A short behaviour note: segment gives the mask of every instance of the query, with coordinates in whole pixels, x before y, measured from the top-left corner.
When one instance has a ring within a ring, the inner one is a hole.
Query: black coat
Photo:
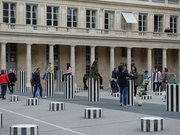
[[[17,79],[15,73],[12,72],[8,74],[8,76],[10,83],[15,83]]]
[[[118,70],[117,75],[117,80],[119,81],[117,81],[120,87],[127,87],[128,85],[128,80],[129,74],[126,72],[119,72]]]

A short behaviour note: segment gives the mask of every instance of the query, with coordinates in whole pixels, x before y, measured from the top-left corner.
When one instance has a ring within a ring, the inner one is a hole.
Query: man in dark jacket
[[[8,74],[9,82],[8,87],[11,95],[12,93],[13,95],[15,83],[17,79],[15,74],[12,69],[10,69]]]
[[[40,68],[35,69],[37,70],[32,74],[32,79],[34,87],[33,97],[35,97],[36,93],[39,87],[40,92],[40,96],[42,99],[42,89],[41,82],[40,78],[41,80],[40,75]]]

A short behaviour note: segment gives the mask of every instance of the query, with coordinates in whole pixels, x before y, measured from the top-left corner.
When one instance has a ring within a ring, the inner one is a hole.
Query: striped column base
[[[76,90],[81,91],[84,89],[81,87],[76,87]]]
[[[142,95],[141,99],[145,100],[149,100],[153,98],[152,97],[151,95]]]
[[[112,93],[112,97],[120,97],[120,93]]]
[[[16,102],[21,100],[21,99],[19,95],[10,95],[10,102]]]
[[[74,92],[75,93],[79,93],[79,90],[76,89]]]
[[[1,129],[3,125],[3,121],[2,114],[0,111],[0,127]]]
[[[163,95],[163,92],[155,92],[155,95],[159,95],[157,96],[162,95]]]
[[[18,125],[14,125],[10,127],[10,135],[39,135],[39,133],[38,126],[36,125],[24,124],[20,124]]]
[[[65,110],[65,103],[63,102],[50,102],[50,108],[49,106],[50,111],[56,111]]]
[[[84,117],[87,119],[92,119],[101,118],[102,116],[102,108],[86,108],[84,111]]]
[[[164,128],[164,121],[163,123],[164,119],[160,117],[144,117],[142,118],[141,119],[141,131],[149,132],[162,131]]]
[[[27,98],[26,101],[26,105],[28,106],[32,106],[40,104],[39,103],[39,99],[37,98]]]

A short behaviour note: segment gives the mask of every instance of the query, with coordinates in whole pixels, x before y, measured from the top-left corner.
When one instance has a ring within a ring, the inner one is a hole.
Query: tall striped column
[[[63,92],[64,88],[63,89],[64,85],[64,84],[62,80],[63,71],[57,71],[57,92]]]
[[[24,71],[20,71],[20,89],[21,93],[23,93],[27,92],[26,87],[26,72]]]
[[[37,125],[25,124],[21,124],[17,125],[14,125],[10,127],[10,135],[39,135],[39,130]]]
[[[47,94],[47,96],[53,96],[54,84],[54,74],[48,73],[48,78],[46,86]]]
[[[128,103],[130,106],[134,106],[134,81],[133,80],[129,80],[128,83]]]
[[[67,75],[65,78],[65,86],[64,95],[66,99],[73,99],[74,97],[74,89],[75,91],[74,79],[73,75]]]
[[[168,84],[166,88],[166,97],[167,101],[166,104],[167,102],[166,107],[168,112],[180,112],[180,85],[178,84]]]
[[[99,85],[99,80],[97,80],[93,78],[88,78],[88,101],[92,102],[96,102],[100,100],[99,95],[99,88],[100,90]]]
[[[3,125],[3,121],[2,114],[0,111],[0,127],[1,129]]]

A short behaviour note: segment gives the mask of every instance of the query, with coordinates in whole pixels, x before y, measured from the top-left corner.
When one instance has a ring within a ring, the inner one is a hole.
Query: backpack
[[[118,85],[116,81],[114,79],[113,81],[112,79],[111,84],[112,93],[115,93],[119,91],[118,89]]]

